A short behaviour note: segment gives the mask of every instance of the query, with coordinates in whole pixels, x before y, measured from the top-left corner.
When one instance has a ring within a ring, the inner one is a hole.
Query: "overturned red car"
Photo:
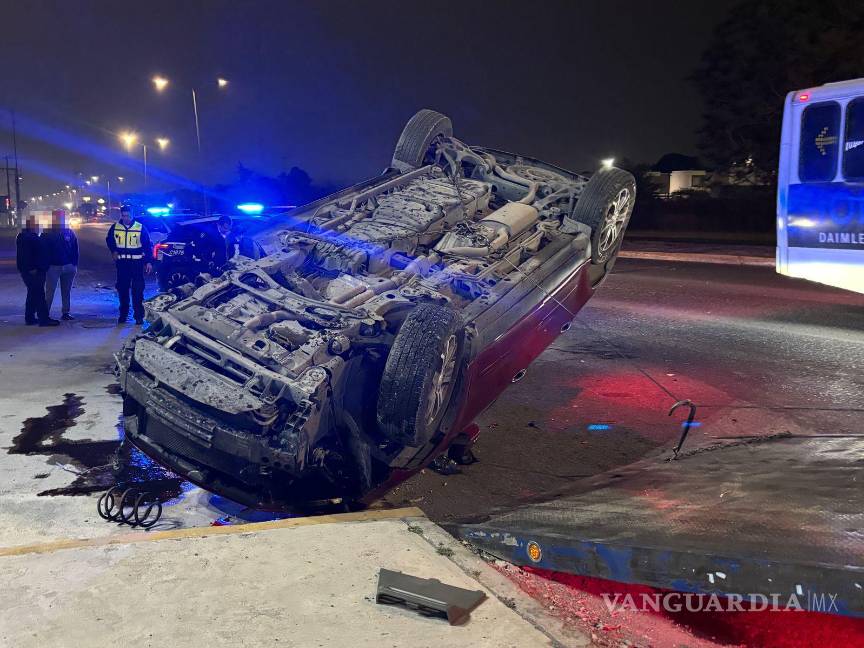
[[[512,383],[520,380],[535,357],[564,330],[613,266],[635,201],[635,181],[627,171],[606,167],[588,178],[524,156],[466,144],[453,137],[450,119],[432,110],[421,110],[406,124],[385,174],[297,209],[268,224],[257,239],[267,255],[257,260],[238,256],[220,276],[203,275],[147,302],[148,329],[129,341],[118,355],[127,438],[156,461],[200,486],[254,507],[277,508],[328,500],[361,501],[373,498],[443,454],[460,459],[473,441],[472,421]]]

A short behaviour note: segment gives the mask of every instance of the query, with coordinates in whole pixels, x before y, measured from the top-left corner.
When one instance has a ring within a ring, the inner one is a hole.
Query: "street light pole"
[[[196,91],[193,87],[191,91],[195,124],[197,146],[199,159],[199,171],[203,173],[204,167],[204,162],[202,153],[199,118],[197,104],[197,98]],[[209,202],[206,190],[204,189],[202,184],[202,194],[204,205],[205,217],[209,215]]]
[[[200,157],[202,151],[201,146],[200,128],[199,121],[196,92],[194,87],[191,92],[192,96],[193,108],[195,124],[197,144],[198,152]]]
[[[20,212],[20,205],[21,201],[20,196],[20,175],[18,163],[17,146],[17,137],[15,117],[15,112],[11,110],[12,126],[13,152],[15,167],[15,197],[16,201],[15,206],[15,213],[19,225],[23,225],[23,223]]]
[[[144,181],[144,185],[146,188],[148,179],[147,170],[147,148],[146,144],[142,144],[143,148],[143,165]]]
[[[9,157],[8,154],[5,158],[5,162],[4,169],[6,180],[6,194],[8,202],[9,202],[10,210],[7,214],[6,221],[9,225],[14,227],[17,224],[12,221],[14,212],[11,208],[11,204],[12,198],[9,176],[10,167],[9,166]]]

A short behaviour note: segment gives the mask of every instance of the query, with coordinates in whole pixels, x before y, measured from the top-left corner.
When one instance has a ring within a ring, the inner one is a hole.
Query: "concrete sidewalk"
[[[86,540],[69,540],[0,549],[0,610],[0,645],[22,648],[48,646],[111,648],[128,645],[149,646],[430,646],[514,646],[587,645],[587,637],[559,629],[534,601],[424,517],[418,509],[405,509],[292,519],[238,526],[181,529],[154,533],[138,532]],[[404,608],[375,604],[375,587],[380,566],[470,589],[484,589],[488,597],[462,626],[451,626],[443,619],[426,618]]]

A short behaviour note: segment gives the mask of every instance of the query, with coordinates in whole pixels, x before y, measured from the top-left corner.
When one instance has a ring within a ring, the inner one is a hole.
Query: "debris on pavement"
[[[471,612],[486,599],[486,594],[479,590],[470,590],[443,583],[436,579],[426,579],[382,568],[379,573],[376,597],[377,604],[403,605],[415,610],[421,615],[447,618],[451,625],[460,625],[467,621]]]

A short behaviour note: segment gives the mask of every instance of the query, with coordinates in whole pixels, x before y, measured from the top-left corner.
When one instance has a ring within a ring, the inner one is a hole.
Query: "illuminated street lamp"
[[[170,139],[163,137],[156,137],[155,141],[159,147],[160,151],[164,151],[170,143]]]
[[[99,180],[99,176],[91,176],[91,178],[92,182],[97,183]]]
[[[161,92],[167,87],[169,83],[168,79],[165,78],[159,75],[157,75],[152,78],[152,81],[157,91],[157,92]]]
[[[131,152],[132,148],[138,143],[138,135],[131,131],[124,131],[119,134],[119,138],[127,150]],[[146,187],[147,183],[147,148],[146,144],[141,144],[143,151],[143,162],[144,184]]]
[[[139,137],[134,132],[128,131],[120,133],[119,137],[121,141],[129,152],[132,148],[136,143]]]
[[[194,86],[191,90],[197,147],[200,161],[203,167],[200,126],[198,110],[197,92]],[[154,76],[152,80],[157,92],[161,92],[168,86],[169,80],[161,76]],[[229,81],[223,77],[217,77],[216,82],[218,89],[223,90],[227,88]],[[206,192],[202,192],[204,201],[205,215],[209,215],[209,209],[208,200]]]
[[[601,160],[601,164],[602,168],[606,169],[610,169],[614,166],[615,158],[608,158]]]

